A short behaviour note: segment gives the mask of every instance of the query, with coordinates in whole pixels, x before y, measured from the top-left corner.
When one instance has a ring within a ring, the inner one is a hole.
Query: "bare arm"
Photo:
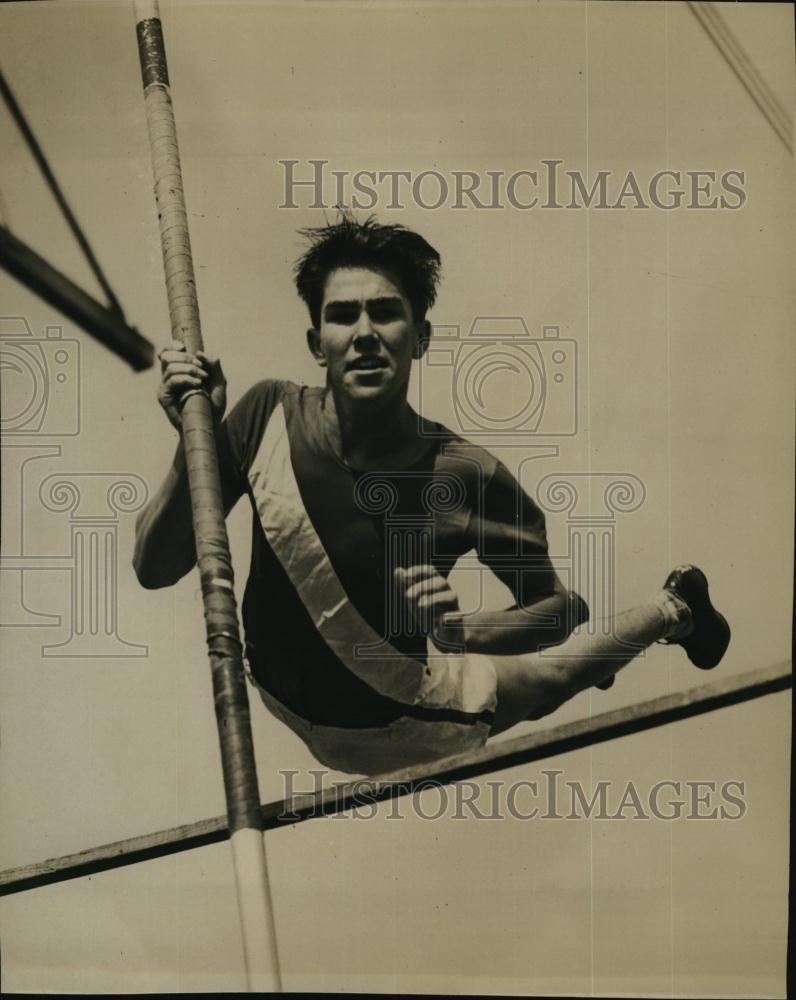
[[[589,613],[585,602],[578,595],[569,592],[558,577],[548,555],[544,514],[502,463],[498,462],[482,493],[480,505],[475,509],[471,524],[474,533],[473,542],[479,558],[512,592],[515,602],[512,607],[495,611],[479,611],[463,616],[464,643],[468,651],[499,656],[510,656],[536,652],[544,647],[557,645],[565,641],[577,626],[588,620]]]
[[[535,652],[544,647],[560,644],[565,641],[576,627],[588,619],[588,608],[578,595],[570,595],[557,579],[555,592],[524,606],[516,605],[508,609],[497,611],[485,611],[463,616],[464,642],[467,651],[494,655],[513,655]]]
[[[396,569],[396,581],[404,590],[411,621],[418,623],[421,629],[448,648],[483,654],[501,656],[535,652],[544,646],[556,645],[566,640],[575,627],[588,619],[588,608],[580,596],[568,593],[556,576],[552,592],[522,606],[517,604],[507,609],[463,614],[459,611],[458,599],[446,579],[430,565],[419,565],[406,569]]]
[[[180,441],[171,467],[159,489],[138,516],[133,564],[138,580],[144,588],[153,589],[174,585],[197,564],[190,497],[184,450]],[[226,403],[226,385],[219,362],[201,354],[195,358],[187,356],[182,343],[174,342],[161,352],[162,379],[158,392],[158,399],[172,425],[180,429],[180,400],[187,390],[203,387],[210,395],[217,424],[216,437],[221,470],[230,466],[228,437],[220,422]],[[241,493],[222,476],[222,489],[225,513],[229,512]]]
[[[188,481],[183,448],[180,442],[171,467],[159,489],[139,515],[136,522],[136,534],[133,564],[139,583],[146,588],[153,589],[174,585],[196,565],[196,555]]]

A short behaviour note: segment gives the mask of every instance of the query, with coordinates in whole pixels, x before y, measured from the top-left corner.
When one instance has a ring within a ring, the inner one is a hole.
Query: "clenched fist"
[[[447,581],[432,565],[422,564],[406,568],[396,568],[394,574],[396,584],[401,588],[407,610],[410,629],[430,637],[435,644],[447,652],[464,652],[464,630],[457,596]]]

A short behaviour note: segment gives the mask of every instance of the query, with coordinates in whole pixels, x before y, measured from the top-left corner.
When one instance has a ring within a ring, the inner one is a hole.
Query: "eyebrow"
[[[328,316],[329,312],[337,309],[356,308],[360,307],[360,300],[357,299],[353,300],[332,300],[324,305],[324,317]],[[401,298],[397,296],[384,296],[365,300],[366,307],[374,306],[397,305],[403,310],[404,306]]]

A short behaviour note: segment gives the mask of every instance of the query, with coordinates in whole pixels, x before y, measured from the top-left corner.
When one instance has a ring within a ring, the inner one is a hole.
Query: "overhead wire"
[[[753,61],[738,41],[714,5],[700,0],[687,0],[687,5],[698,22],[715,46],[757,107],[788,151],[793,154],[793,122],[775,93],[756,67]]]
[[[124,321],[123,310],[99,263],[52,170],[40,145],[1,70],[0,72],[0,92],[10,113],[21,133],[45,181],[106,298],[109,308],[120,320]]]

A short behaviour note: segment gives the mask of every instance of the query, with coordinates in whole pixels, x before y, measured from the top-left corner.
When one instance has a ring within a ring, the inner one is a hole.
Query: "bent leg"
[[[666,629],[666,618],[658,602],[651,602],[621,613],[613,618],[609,635],[589,635],[583,627],[555,650],[547,650],[544,655],[534,654],[493,658],[497,676],[497,704],[491,735],[502,732],[521,721],[538,718],[550,713],[579,692],[593,686],[611,676],[637,656],[641,651],[663,637]]]

